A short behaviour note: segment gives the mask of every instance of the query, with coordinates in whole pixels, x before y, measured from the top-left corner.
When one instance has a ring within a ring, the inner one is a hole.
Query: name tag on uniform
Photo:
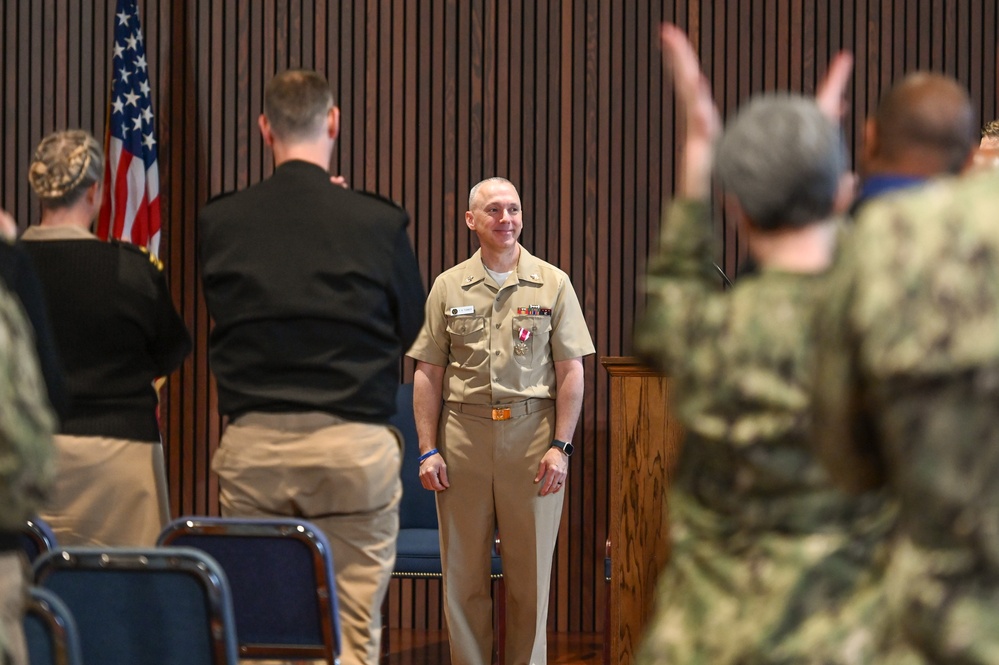
[[[448,313],[452,316],[456,316],[469,315],[474,314],[474,306],[468,305],[467,306],[455,307],[448,308]]]

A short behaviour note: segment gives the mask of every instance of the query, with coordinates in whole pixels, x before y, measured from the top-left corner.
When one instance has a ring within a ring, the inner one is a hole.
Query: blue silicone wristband
[[[418,463],[422,464],[423,461],[436,454],[438,454],[438,450],[435,448],[421,455],[418,459]]]

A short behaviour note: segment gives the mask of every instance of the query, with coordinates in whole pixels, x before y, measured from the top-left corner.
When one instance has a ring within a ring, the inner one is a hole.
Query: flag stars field
[[[157,255],[160,233],[160,213],[157,145],[148,70],[136,0],[117,0],[112,67],[113,75],[109,106],[109,117],[105,143],[106,158],[104,200],[96,233],[102,238],[118,238],[143,246]]]

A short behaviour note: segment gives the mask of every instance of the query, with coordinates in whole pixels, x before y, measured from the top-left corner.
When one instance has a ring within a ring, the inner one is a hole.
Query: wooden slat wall
[[[343,133],[334,156],[334,168],[358,188],[374,190],[401,201],[413,216],[411,231],[427,286],[437,274],[475,250],[461,217],[470,185],[488,175],[503,174],[519,185],[526,213],[525,246],[568,271],[581,299],[599,355],[627,355],[639,299],[635,293],[649,249],[656,242],[660,201],[674,187],[675,133],[671,94],[662,81],[655,26],[663,19],[676,21],[693,35],[723,112],[728,114],[752,93],[776,88],[812,92],[834,51],[847,47],[858,57],[844,133],[855,151],[859,146],[861,123],[887,85],[907,71],[922,68],[950,73],[967,85],[983,118],[995,117],[997,18],[995,3],[928,0],[561,0],[233,0],[140,0],[158,127],[165,226],[163,249],[174,297],[196,339],[196,351],[169,383],[165,418],[174,514],[216,512],[217,489],[208,466],[221,429],[207,363],[208,317],[198,288],[194,215],[210,195],[257,182],[272,170],[256,128],[264,84],[276,70],[309,66],[327,74],[343,112]],[[0,4],[0,32],[4,77],[0,90],[0,202],[25,226],[39,217],[25,180],[34,144],[52,129],[79,126],[103,136],[108,89],[113,0],[3,0]],[[585,361],[588,388],[554,574],[551,623],[556,630],[599,631],[603,615],[603,553],[608,511],[608,380],[594,356]],[[438,583],[406,581],[391,588],[391,624],[434,628],[442,624]],[[719,262],[731,274],[744,249],[734,227],[718,219]]]

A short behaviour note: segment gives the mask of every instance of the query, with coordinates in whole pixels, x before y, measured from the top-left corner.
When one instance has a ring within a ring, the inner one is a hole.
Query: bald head
[[[921,72],[907,76],[886,93],[873,120],[869,122],[865,153],[865,170],[869,173],[897,173],[928,176],[959,172],[966,162],[976,142],[977,129],[974,111],[967,93],[958,82],[947,76]]]

